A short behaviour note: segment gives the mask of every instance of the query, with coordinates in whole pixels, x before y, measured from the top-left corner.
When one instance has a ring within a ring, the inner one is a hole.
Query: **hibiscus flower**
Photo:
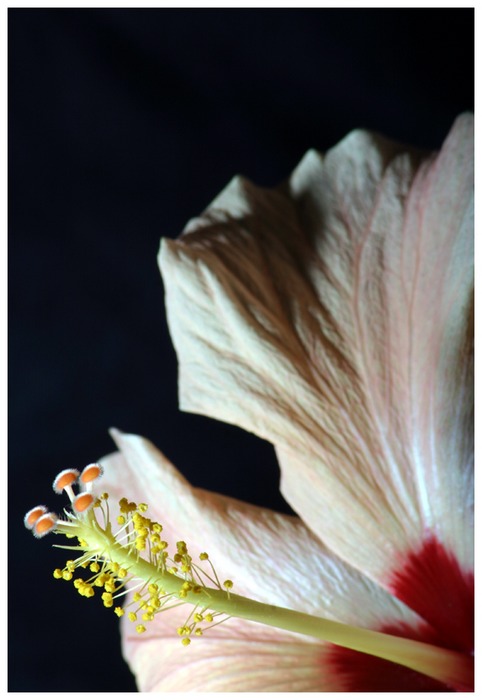
[[[236,177],[199,219],[190,222],[179,240],[163,240],[160,255],[170,330],[179,359],[180,408],[239,425],[274,444],[281,467],[281,493],[299,516],[287,516],[192,487],[159,451],[144,438],[112,431],[119,452],[102,460],[104,494],[98,502],[90,478],[101,470],[92,464],[80,476],[84,492],[75,498],[71,485],[80,477],[71,470],[57,478],[56,488],[69,492],[75,514],[63,521],[43,509],[27,513],[26,522],[39,536],[51,530],[81,536],[79,547],[87,552],[54,575],[68,579],[81,564],[102,572],[103,602],[109,608],[121,580],[130,582],[129,605],[137,604],[147,624],[138,624],[137,613],[120,607],[124,655],[135,673],[140,691],[441,691],[470,689],[473,654],[473,581],[472,314],[473,118],[465,114],[458,119],[438,155],[423,154],[362,131],[353,132],[323,157],[310,151],[286,183],[271,191]],[[165,576],[198,571],[192,562],[202,562],[204,573],[187,581],[182,595],[176,587],[159,592],[145,561],[164,567],[163,548],[179,539]],[[137,554],[137,563],[112,565],[125,543]],[[186,613],[183,599],[206,595],[211,602]],[[104,525],[93,526],[89,508],[95,504],[103,510]],[[90,597],[94,585],[82,580],[78,591]],[[113,544],[95,544],[106,531]],[[157,596],[165,596],[170,605],[156,607]]]

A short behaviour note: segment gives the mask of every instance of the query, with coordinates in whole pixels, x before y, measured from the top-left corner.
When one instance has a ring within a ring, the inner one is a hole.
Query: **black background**
[[[70,585],[52,580],[51,571],[65,559],[48,538],[37,543],[21,524],[24,512],[39,501],[59,510],[60,504],[49,485],[59,469],[84,465],[114,449],[106,430],[112,425],[150,437],[194,484],[289,513],[278,491],[278,470],[271,446],[238,429],[177,411],[176,362],[166,326],[162,286],[155,260],[161,236],[176,237],[190,217],[199,214],[237,172],[261,185],[272,186],[287,176],[310,146],[326,151],[355,126],[377,130],[398,141],[438,149],[457,114],[473,107],[473,10],[130,10],[10,9],[9,14],[9,488],[10,618],[9,687],[11,691],[134,691],[133,679],[120,656],[117,618],[96,600],[81,599]]]

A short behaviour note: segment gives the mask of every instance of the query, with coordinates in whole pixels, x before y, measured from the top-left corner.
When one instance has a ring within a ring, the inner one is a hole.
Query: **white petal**
[[[306,523],[340,556],[383,583],[402,553],[416,550],[428,529],[468,568],[471,564],[471,504],[470,365],[466,329],[471,306],[472,118],[466,115],[458,120],[438,159],[427,159],[365,132],[354,132],[323,158],[311,151],[285,186],[266,192],[236,178],[201,218],[190,223],[179,241],[163,241],[160,254],[169,323],[179,360],[181,408],[237,424],[275,443],[281,461],[283,494]]]
[[[228,578],[235,582],[234,592],[259,600],[355,625],[377,628],[397,620],[413,623],[417,621],[416,616],[375,584],[334,556],[310,531],[298,517],[285,515],[190,486],[164,455],[147,440],[139,436],[112,431],[120,452],[103,459],[104,473],[102,488],[109,492],[111,499],[124,497],[149,504],[148,515],[163,524],[163,537],[170,543],[185,539],[194,557],[207,550],[221,580]]]

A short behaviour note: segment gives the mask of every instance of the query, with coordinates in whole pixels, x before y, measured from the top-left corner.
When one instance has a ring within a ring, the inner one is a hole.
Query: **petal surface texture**
[[[192,487],[163,455],[148,441],[138,436],[112,431],[120,452],[101,460],[105,470],[102,488],[109,492],[113,520],[116,514],[112,502],[123,497],[149,503],[148,516],[163,524],[163,536],[172,547],[179,538],[185,540],[194,558],[207,549],[220,580],[230,577],[234,582],[234,592],[265,602],[372,629],[389,630],[400,628],[416,637],[425,626],[418,616],[388,593],[332,554],[297,517],[283,515]],[[182,647],[176,629],[185,623],[192,606],[180,606],[159,614],[148,624],[146,633],[138,635],[133,624],[124,617],[121,622],[124,655],[135,674],[140,691],[315,691],[370,690],[371,682],[345,668],[354,666],[351,655],[345,660],[343,650],[313,639],[243,620],[231,619],[207,631],[187,648]],[[392,664],[374,659],[373,679],[388,665],[388,679],[395,668],[404,682],[415,683],[415,689],[424,689],[429,679]],[[365,655],[359,654],[361,666]]]
[[[472,414],[473,116],[460,116],[438,155],[421,154],[364,131],[353,132],[324,156],[309,151],[287,183],[273,190],[260,189],[240,177],[233,180],[201,217],[190,222],[179,240],[162,240],[160,256],[170,330],[178,356],[181,408],[238,425],[274,443],[281,464],[281,492],[306,524],[335,554],[389,590],[400,591],[410,563],[430,546],[440,547],[442,561],[454,561],[464,581],[473,567],[472,520]]]

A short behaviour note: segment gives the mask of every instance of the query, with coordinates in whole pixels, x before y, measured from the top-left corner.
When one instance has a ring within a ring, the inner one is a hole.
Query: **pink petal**
[[[354,132],[323,158],[310,151],[286,185],[274,190],[260,190],[242,179],[235,179],[200,219],[191,222],[179,241],[163,240],[159,259],[166,287],[167,316],[179,360],[181,407],[239,425],[275,443],[282,468],[282,493],[311,529],[338,555],[389,588],[396,568],[433,535],[467,572],[472,565],[472,483],[470,314],[472,306],[472,186],[473,172],[472,117],[459,117],[438,158],[427,158],[366,132]]]
[[[231,620],[206,632],[202,638],[194,639],[188,648],[183,648],[173,626],[183,624],[188,614],[177,610],[159,615],[142,637],[137,635],[128,621],[122,621],[124,655],[136,677],[138,688],[141,692],[201,691],[206,692],[216,691],[295,692],[335,691],[343,689],[334,663],[331,668],[330,648],[308,638],[304,639],[263,626],[240,620]],[[320,667],[326,657],[327,662],[322,672]]]

